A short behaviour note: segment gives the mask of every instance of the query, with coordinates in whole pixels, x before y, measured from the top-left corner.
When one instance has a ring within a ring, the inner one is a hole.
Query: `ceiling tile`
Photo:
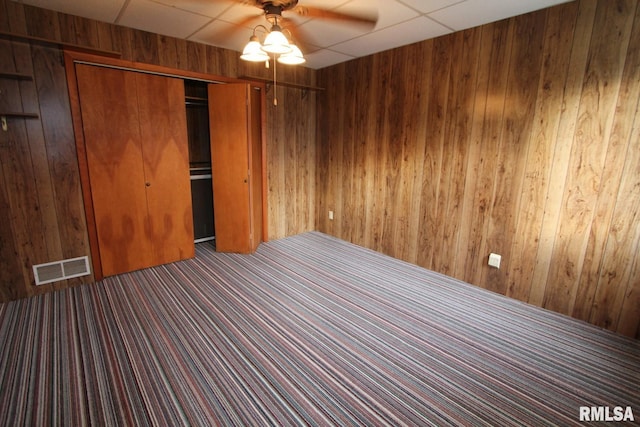
[[[237,4],[230,0],[218,0],[214,1],[208,0],[151,0],[151,1],[176,8],[177,9],[202,15],[212,18],[216,18],[230,8]]]
[[[517,1],[495,0],[468,0],[434,12],[428,15],[445,25],[457,30],[461,30],[500,20],[565,2],[569,0],[523,0]]]
[[[309,43],[321,47],[327,47],[368,33],[365,29],[345,25],[331,21],[327,21],[315,19],[309,21],[304,24],[299,26],[298,30],[301,35],[303,43]]]
[[[336,52],[329,50],[323,49],[325,50],[320,50],[308,55],[304,54],[307,62],[303,65],[309,68],[316,69],[323,68],[332,65],[348,61],[355,58],[352,56],[346,55]]]
[[[84,0],[80,1],[58,0],[25,0],[19,2],[29,5],[62,12],[73,15],[81,16],[100,21],[114,23],[120,10],[124,5],[126,0]]]
[[[117,23],[122,25],[156,33],[184,39],[198,30],[209,22],[210,18],[164,5],[148,0],[131,0],[128,4]]]
[[[401,2],[423,13],[427,13],[435,11],[455,4],[464,2],[466,0],[401,0]]]
[[[210,23],[190,37],[189,40],[202,43],[209,44],[241,52],[249,40],[252,33],[250,29],[241,27],[219,20],[215,20]]]
[[[325,19],[314,19],[299,23],[299,32],[304,35],[304,42],[323,47],[328,47],[365,34],[373,30],[365,26],[348,22]],[[390,26],[417,16],[417,13],[413,10],[404,6],[397,7],[392,3],[387,0],[353,0],[333,10],[343,13],[373,12],[377,11],[379,18],[374,30]]]
[[[342,13],[367,16],[371,15],[373,17],[377,16],[378,20],[374,28],[367,28],[368,31],[384,28],[412,18],[418,16],[418,12],[401,4],[387,0],[352,0],[347,3],[334,10]],[[345,25],[358,25],[346,22]]]
[[[264,22],[259,22],[264,25],[267,21],[264,17],[264,12],[259,8],[255,6],[236,3],[234,3],[233,6],[225,10],[218,18],[228,22],[232,22],[235,23],[250,17],[257,19],[259,18]]]
[[[452,32],[449,28],[443,26],[423,16],[393,26],[332,46],[331,49],[350,55],[357,56],[362,56],[397,47],[440,36]]]

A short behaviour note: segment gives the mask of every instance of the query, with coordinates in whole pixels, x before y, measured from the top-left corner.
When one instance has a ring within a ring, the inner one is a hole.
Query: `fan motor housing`
[[[273,12],[277,10],[280,12],[285,10],[289,10],[293,8],[298,4],[298,0],[267,0],[269,1],[261,0],[256,0],[256,5],[264,10],[266,14],[273,14]]]

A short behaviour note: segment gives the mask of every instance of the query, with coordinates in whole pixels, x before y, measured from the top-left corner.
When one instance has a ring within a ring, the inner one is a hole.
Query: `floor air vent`
[[[36,285],[41,285],[57,281],[88,275],[90,274],[90,270],[88,256],[87,256],[60,261],[35,265],[33,267],[34,274]]]

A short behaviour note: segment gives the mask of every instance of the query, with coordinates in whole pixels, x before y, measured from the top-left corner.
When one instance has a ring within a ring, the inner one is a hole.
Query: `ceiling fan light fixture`
[[[279,62],[283,64],[292,65],[298,65],[307,62],[303,55],[301,51],[295,44],[291,44],[290,46],[292,50],[288,53],[280,55],[277,60]]]
[[[270,31],[266,37],[263,44],[262,49],[263,51],[274,54],[285,54],[293,51],[286,37],[282,32],[282,29],[277,25],[273,25]]]
[[[269,60],[269,56],[266,52],[262,50],[262,46],[259,41],[258,37],[255,34],[250,37],[250,40],[244,48],[241,56],[239,57],[243,60],[253,62],[263,62]]]

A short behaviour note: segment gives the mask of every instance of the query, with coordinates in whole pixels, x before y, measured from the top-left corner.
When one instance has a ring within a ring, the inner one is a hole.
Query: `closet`
[[[224,252],[249,253],[255,251],[262,239],[262,146],[261,123],[261,99],[259,90],[248,84],[210,84],[194,81],[185,81],[189,140],[190,165],[194,228],[196,243],[215,239],[216,250]]]
[[[65,56],[80,169],[94,273],[97,279],[108,276],[193,257],[195,253],[195,242],[214,240],[217,251],[244,253],[254,252],[263,238],[263,173],[262,94],[260,85],[224,81],[212,82],[209,75],[185,72],[182,76],[176,70],[77,53],[66,52]]]
[[[84,64],[75,64],[92,206],[99,251],[99,258],[102,275],[107,276],[188,258],[195,256],[186,122],[184,85],[181,79]]]

